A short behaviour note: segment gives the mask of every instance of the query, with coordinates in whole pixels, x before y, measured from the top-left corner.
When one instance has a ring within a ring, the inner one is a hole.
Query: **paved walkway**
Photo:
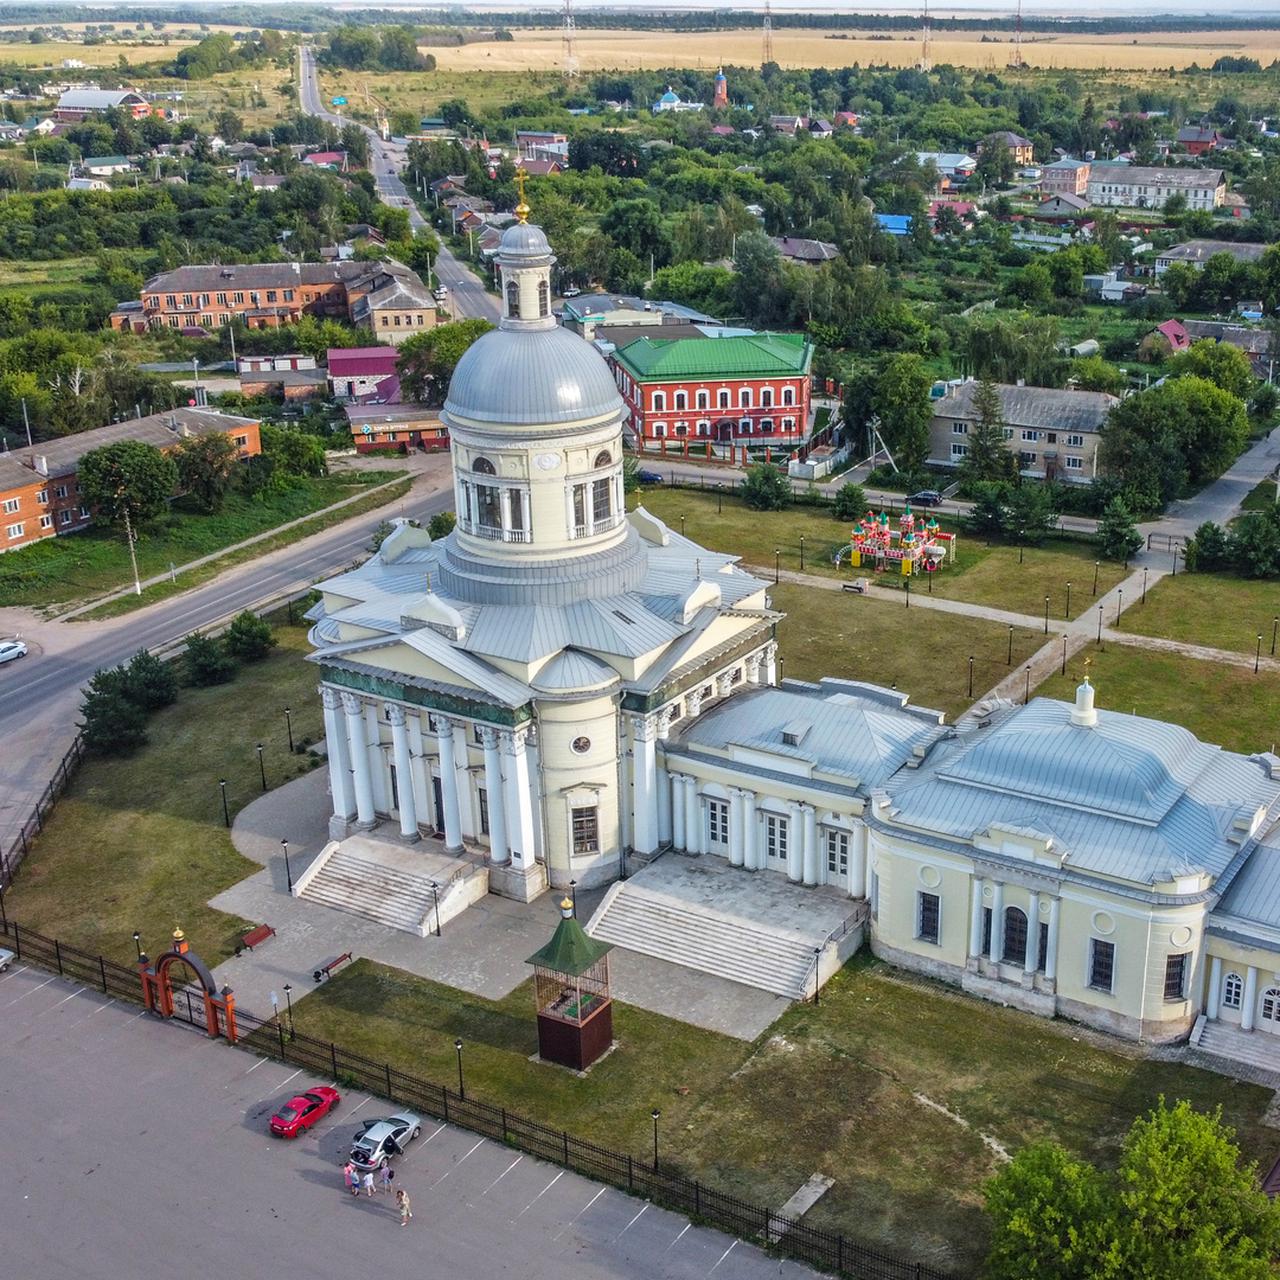
[[[327,816],[331,811],[325,767],[261,796],[236,815],[231,836],[238,850],[264,867],[209,901],[212,907],[276,929],[276,936],[252,951],[226,961],[214,972],[219,984],[229,983],[251,1009],[270,1009],[270,992],[279,994],[287,981],[299,992],[311,988],[313,970],[346,951],[492,1000],[501,999],[531,975],[525,960],[546,942],[558,924],[557,894],[547,894],[527,905],[490,894],[445,925],[440,937],[420,938],[344,911],[289,896],[281,840],[288,838],[290,866],[296,877],[327,843]],[[787,1006],[769,993],[628,951],[619,953],[612,967],[613,993],[620,1001],[740,1039],[755,1040]],[[586,922],[603,896],[604,889],[578,893],[579,917]],[[388,825],[389,838],[397,844],[395,823]],[[423,848],[442,848],[437,842],[423,841]]]

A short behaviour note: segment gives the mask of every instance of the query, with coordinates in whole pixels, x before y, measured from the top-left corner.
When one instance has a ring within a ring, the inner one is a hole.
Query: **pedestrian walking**
[[[353,1163],[349,1159],[343,1168],[344,1180],[352,1195],[359,1195],[359,1175]]]
[[[372,1170],[367,1170],[363,1175],[363,1186],[368,1197],[374,1196],[374,1175]]]
[[[403,1228],[412,1217],[410,1197],[403,1189],[396,1190],[396,1197],[400,1215],[400,1224]]]
[[[395,1175],[394,1171],[389,1164],[381,1167],[379,1178],[381,1192],[388,1192],[392,1189],[392,1185]]]

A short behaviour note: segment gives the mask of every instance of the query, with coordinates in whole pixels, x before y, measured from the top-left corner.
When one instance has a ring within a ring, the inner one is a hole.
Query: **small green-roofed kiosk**
[[[613,1038],[608,956],[611,945],[590,938],[574,915],[574,903],[567,897],[559,904],[562,918],[550,941],[526,961],[534,967],[540,1058],[580,1071],[588,1068],[611,1047]]]

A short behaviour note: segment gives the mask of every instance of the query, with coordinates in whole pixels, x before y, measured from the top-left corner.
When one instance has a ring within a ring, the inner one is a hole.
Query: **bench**
[[[313,981],[319,983],[330,977],[335,970],[345,963],[352,962],[352,953],[346,952],[328,961],[313,972]]]
[[[247,948],[251,951],[276,933],[273,927],[263,923],[245,933],[240,940],[240,945]]]

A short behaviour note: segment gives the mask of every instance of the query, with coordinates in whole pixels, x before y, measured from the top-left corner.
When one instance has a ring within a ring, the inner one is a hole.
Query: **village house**
[[[1175,263],[1181,263],[1200,271],[1210,258],[1219,254],[1227,254],[1238,264],[1253,263],[1259,261],[1268,248],[1267,244],[1232,241],[1198,239],[1181,243],[1160,251],[1156,257],[1154,270],[1157,277],[1163,274]]]
[[[992,135],[989,141],[996,145],[1004,147],[1009,153],[1016,168],[1031,165],[1034,159],[1034,149],[1032,140],[1005,129]]]
[[[373,394],[381,381],[397,374],[398,352],[389,346],[330,348],[326,360],[330,393],[335,399],[356,398]]]

